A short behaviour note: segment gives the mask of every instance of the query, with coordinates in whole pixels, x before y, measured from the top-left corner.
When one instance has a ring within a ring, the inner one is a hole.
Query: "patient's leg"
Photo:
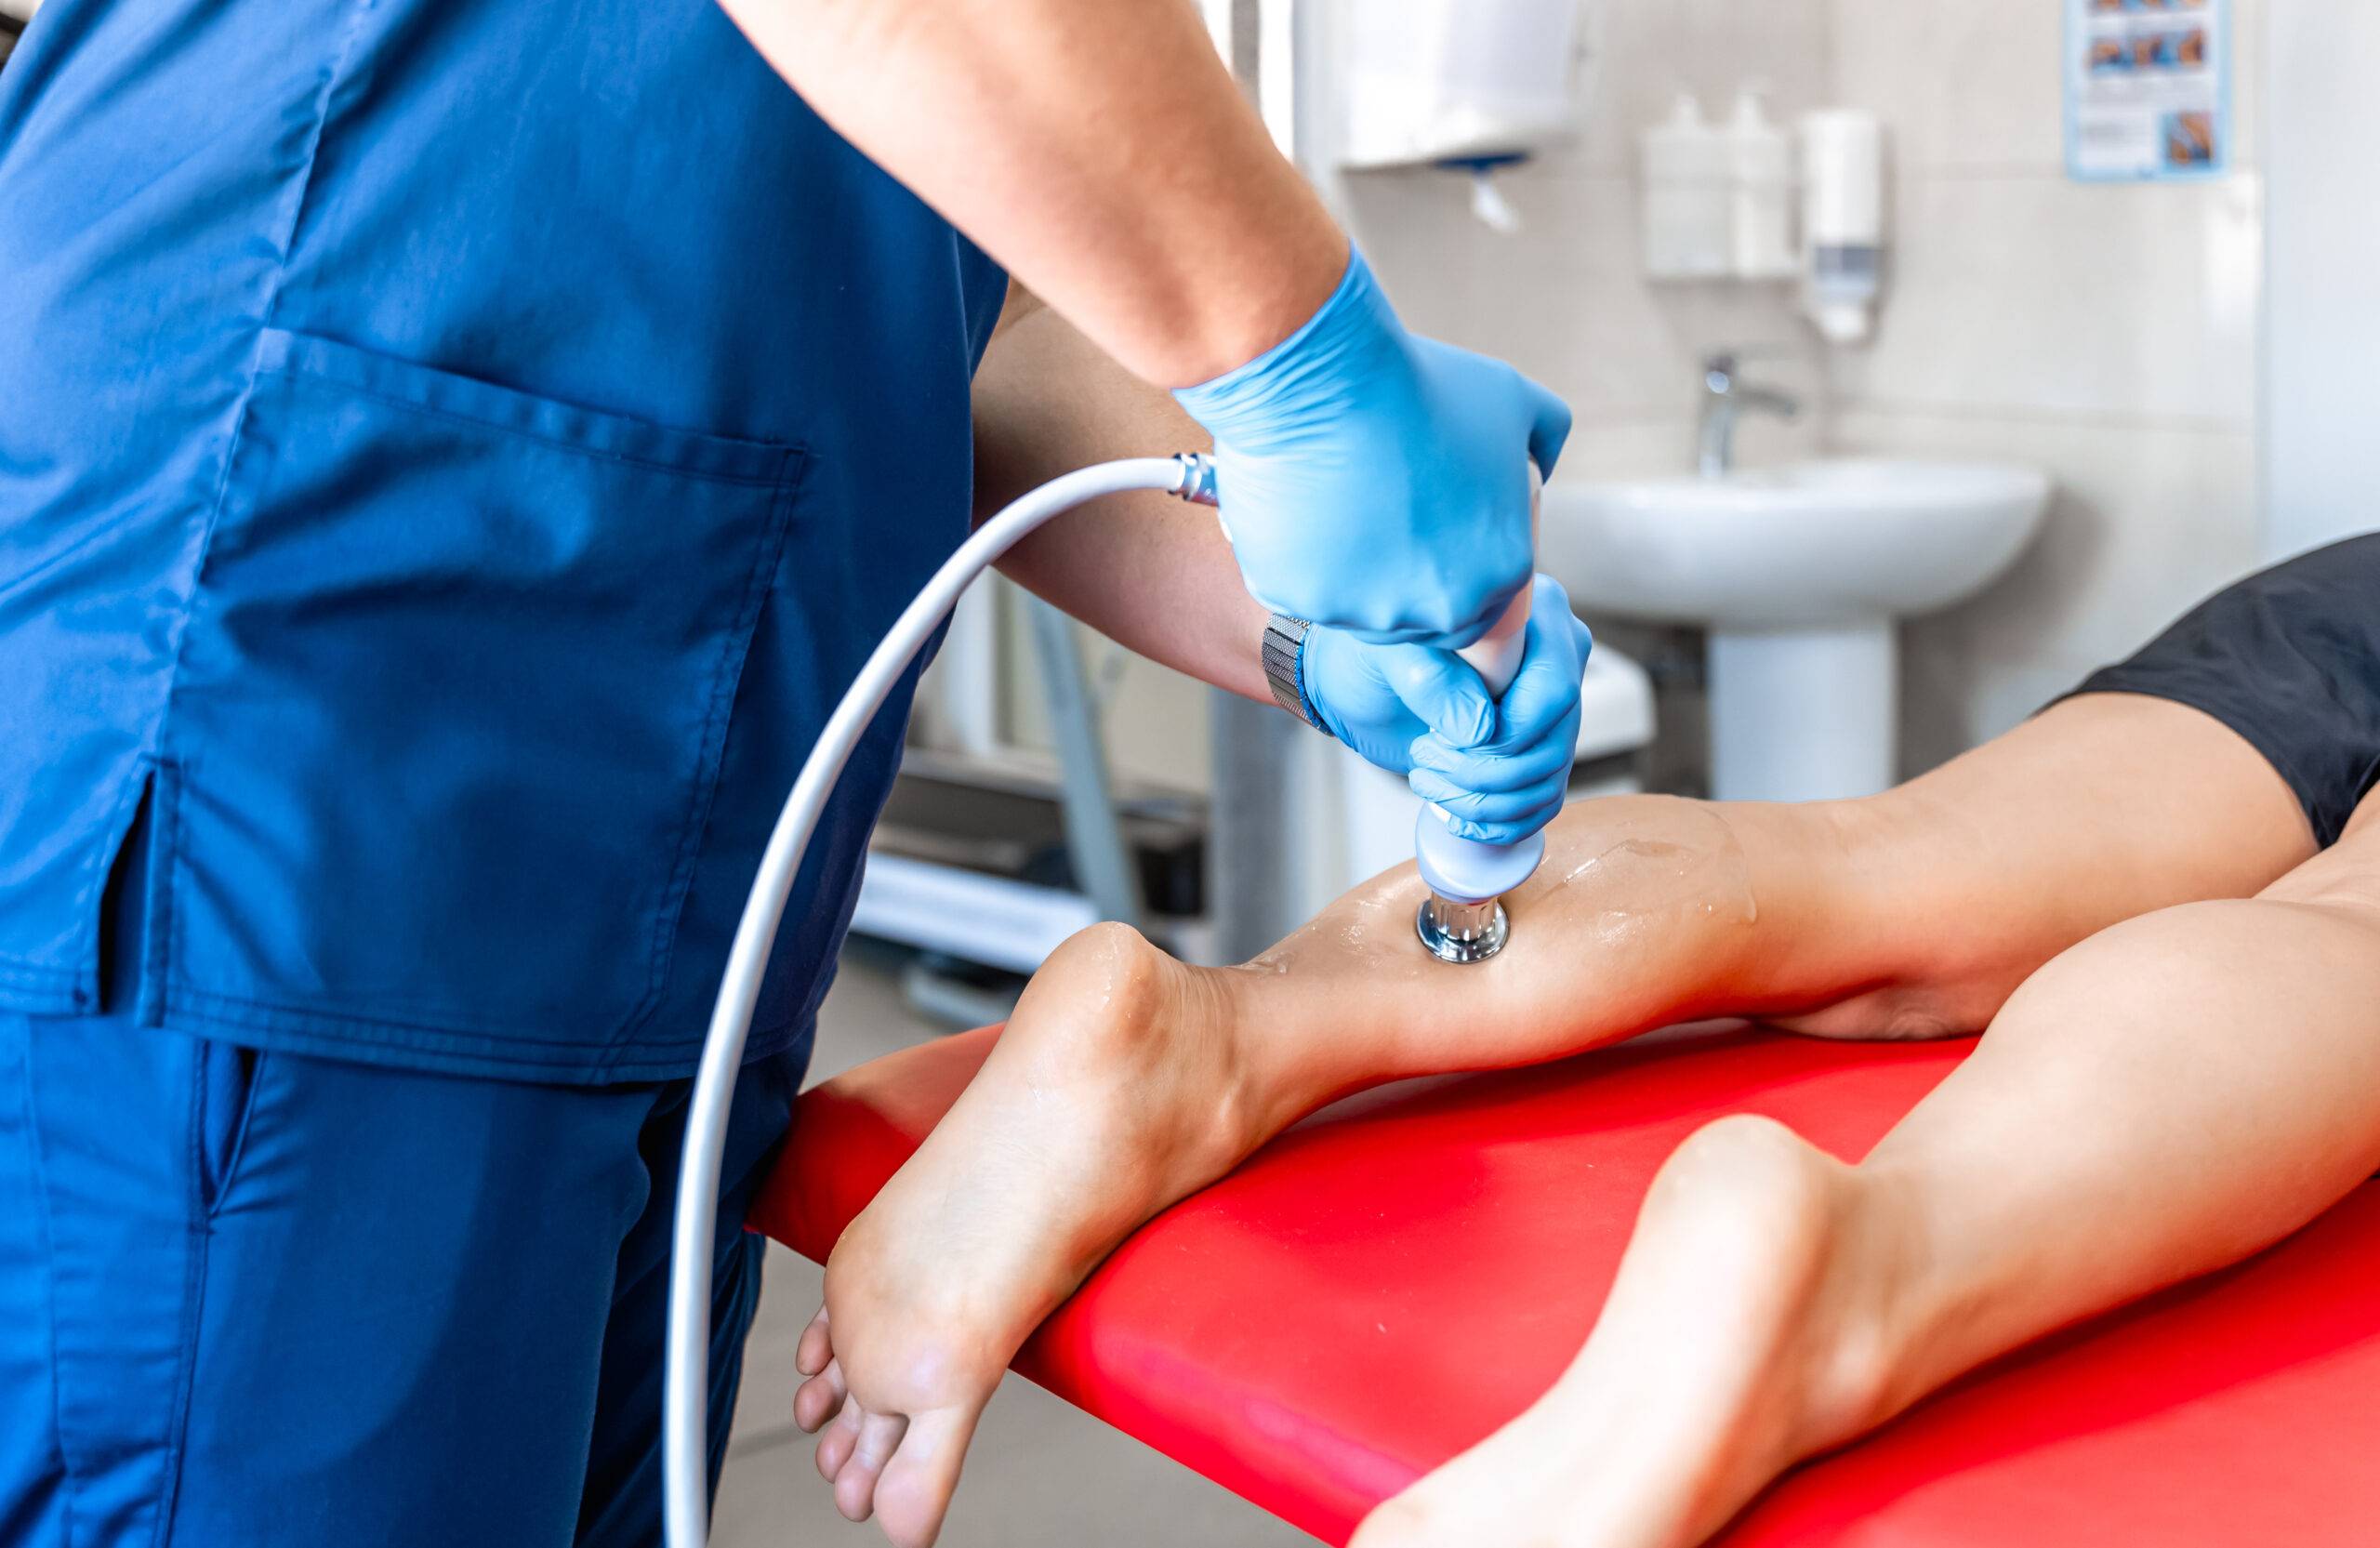
[[[1690,1138],[1656,1180],[1599,1324],[1569,1371],[1526,1414],[1373,1515],[1355,1548],[1448,1548],[1487,1541],[1585,1548],[1671,1548],[1701,1541],[1787,1465],[1858,1436],[1972,1366],[2068,1323],[2240,1259],[2299,1227],[2380,1166],[2380,798],[2373,799],[2343,841],[2250,900],[2195,902],[2120,923],[2060,955],[2008,999],[1977,1052],[1854,1169],[1836,1163],[1765,1119],[1729,1118]]]
[[[2286,788],[2258,755],[2212,719],[2162,701],[2113,695],[2071,702],[1925,778],[1872,801],[1778,807],[1629,797],[1584,803],[1555,823],[1539,876],[1508,901],[1514,938],[1492,962],[1456,968],[1427,956],[1411,931],[1421,888],[1408,866],[1356,889],[1262,959],[1236,969],[1185,969],[1122,929],[1104,926],[1070,941],[1039,972],[983,1071],[917,1154],[846,1233],[828,1267],[827,1309],[804,1342],[797,1417],[812,1428],[834,1417],[818,1454],[846,1515],[878,1511],[896,1541],[927,1542],[936,1529],[977,1414],[1021,1341],[1132,1227],[1233,1165],[1287,1123],[1344,1092],[1408,1075],[1541,1061],[1695,1016],[1745,1012],[1844,1036],[1921,1035],[1981,1025],[2035,965],[2107,923],[2178,901],[2251,893],[2311,852],[2305,824]]]

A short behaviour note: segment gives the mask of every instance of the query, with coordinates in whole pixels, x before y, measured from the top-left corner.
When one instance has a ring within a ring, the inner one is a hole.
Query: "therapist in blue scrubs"
[[[1406,334],[1351,248],[1238,99],[1186,0],[737,0],[732,18],[706,0],[48,0],[0,75],[0,1544],[625,1545],[655,1540],[664,1260],[687,1084],[731,933],[779,800],[865,653],[970,525],[972,377],[1014,274],[1113,369],[1174,396],[1214,441],[1224,509],[1096,513],[1058,524],[1017,558],[1020,577],[1130,644],[1309,717],[1395,768],[1426,737],[1466,775],[1465,830],[1515,838],[1550,815],[1574,731],[1581,631],[1557,606],[1531,632],[1536,698],[1498,711],[1438,647],[1474,638],[1527,576],[1527,456],[1551,467],[1568,415],[1505,365]],[[787,1118],[906,718],[907,684],[853,757],[787,916],[740,1085],[717,1237],[713,1436],[722,1436],[760,1264],[741,1211]],[[1316,621],[1296,681],[1267,685],[1256,641],[1268,611]]]

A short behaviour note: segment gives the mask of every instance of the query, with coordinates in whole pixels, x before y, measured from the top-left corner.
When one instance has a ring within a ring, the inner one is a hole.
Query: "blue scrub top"
[[[49,0],[0,78],[0,1005],[51,1015],[97,1008],[102,893],[144,798],[146,926],[139,942],[139,1018],[258,1045],[455,1072],[576,1083],[690,1073],[732,931],[774,813],[835,700],[895,614],[968,529],[971,378],[1004,293],[996,266],[811,114],[709,0]],[[891,782],[910,698],[906,684],[856,754],[808,857],[755,1027],[755,1057],[789,1044],[815,1012],[849,917],[866,836]]]

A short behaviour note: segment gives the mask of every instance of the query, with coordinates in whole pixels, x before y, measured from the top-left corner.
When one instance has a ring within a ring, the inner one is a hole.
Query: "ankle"
[[[1887,1422],[1927,1389],[1915,1371],[1934,1317],[1926,1299],[1923,1234],[1915,1217],[1913,1188],[1909,1179],[1893,1171],[1862,1167],[1845,1169],[1834,1211],[1827,1277],[1825,1334],[1813,1355],[1805,1454],[1829,1449]]]
[[[1656,1181],[1656,1190],[1726,1200],[1704,1207],[1739,1214],[1741,1237],[1753,1256],[1737,1269],[1768,1276],[1782,1295],[1775,1309],[1781,1320],[1768,1356],[1792,1374],[1775,1437],[1780,1467],[1833,1446],[1882,1422],[1893,1410],[1910,1324],[1909,1235],[1898,1180],[1849,1167],[1765,1116],[1739,1114],[1714,1121],[1690,1136]]]

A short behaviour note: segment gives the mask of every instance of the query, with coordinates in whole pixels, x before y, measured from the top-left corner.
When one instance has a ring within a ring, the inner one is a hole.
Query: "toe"
[[[802,1334],[798,1345],[795,1363],[799,1371],[805,1377],[815,1377],[823,1371],[833,1356],[826,1309],[822,1306]]]
[[[898,1449],[884,1469],[875,1490],[879,1524],[895,1548],[932,1548],[953,1495],[980,1410],[971,1407],[932,1410],[914,1416]]]
[[[821,1370],[813,1374],[797,1389],[792,1410],[798,1426],[806,1433],[814,1433],[842,1409],[848,1392],[840,1363],[830,1359]]]
[[[841,1407],[834,1422],[820,1437],[815,1449],[815,1461],[820,1475],[831,1483],[836,1479],[856,1448],[865,1412],[855,1400],[847,1400]]]
[[[879,1477],[898,1447],[907,1421],[899,1415],[866,1414],[860,1422],[856,1444],[834,1481],[834,1495],[837,1507],[847,1519],[855,1522],[867,1520],[874,1508],[874,1495]]]

